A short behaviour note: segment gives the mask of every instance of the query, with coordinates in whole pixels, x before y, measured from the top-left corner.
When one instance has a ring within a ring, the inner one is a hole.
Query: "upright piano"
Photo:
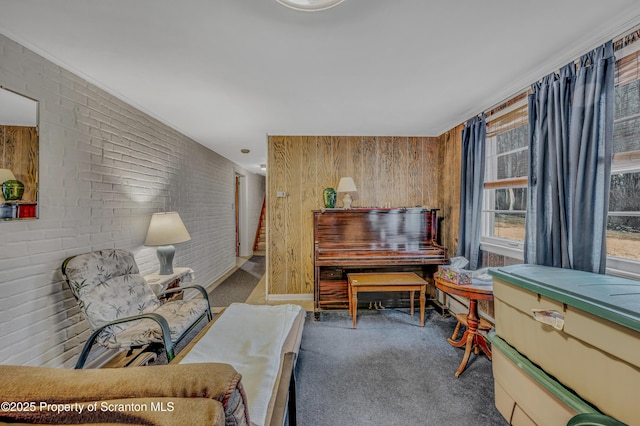
[[[392,271],[414,271],[426,279],[432,273],[438,264],[448,263],[447,249],[437,244],[438,226],[437,209],[412,208],[377,209],[373,208],[358,208],[347,210],[329,209],[314,211],[314,239],[315,243],[314,266],[314,309],[317,317],[320,310],[330,308],[348,308],[347,272]]]

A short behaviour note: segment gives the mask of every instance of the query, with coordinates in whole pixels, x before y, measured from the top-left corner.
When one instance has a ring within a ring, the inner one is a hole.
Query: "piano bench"
[[[356,329],[357,315],[357,296],[358,292],[385,292],[410,291],[410,309],[412,317],[414,313],[414,291],[420,291],[420,325],[424,327],[427,282],[416,274],[412,272],[375,272],[373,273],[351,273],[347,274],[348,280],[349,312],[353,319],[353,328]]]

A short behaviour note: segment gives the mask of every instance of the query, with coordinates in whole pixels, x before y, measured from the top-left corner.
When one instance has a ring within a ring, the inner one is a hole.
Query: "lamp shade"
[[[10,169],[0,169],[0,184],[5,181],[10,180],[15,180],[15,176],[14,175]]]
[[[182,220],[177,212],[167,212],[165,213],[154,213],[151,218],[145,242],[145,246],[159,246],[175,244],[191,240],[191,238]]]
[[[354,181],[352,177],[344,177],[340,179],[337,189],[337,192],[357,192],[357,189],[355,185]]]

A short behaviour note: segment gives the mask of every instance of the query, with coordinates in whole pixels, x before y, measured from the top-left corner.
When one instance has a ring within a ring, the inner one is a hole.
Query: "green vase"
[[[17,180],[8,180],[2,183],[2,192],[5,200],[10,201],[21,200],[24,192],[24,184]]]
[[[323,194],[324,207],[327,208],[334,208],[336,203],[336,198],[337,194],[335,190],[335,189],[329,187],[329,188],[324,189]]]

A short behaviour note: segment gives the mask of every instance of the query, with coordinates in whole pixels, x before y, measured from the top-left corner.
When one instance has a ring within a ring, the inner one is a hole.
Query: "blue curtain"
[[[614,59],[612,42],[608,42],[583,56],[578,65],[571,63],[561,69],[558,74],[552,74],[532,85],[532,93],[529,97],[529,178],[524,262],[600,273],[604,273],[606,265],[606,234],[613,134]]]
[[[485,162],[485,146],[486,126],[485,115],[483,114],[468,121],[463,129],[462,138],[461,178],[460,191],[460,216],[457,255],[462,256],[469,260],[469,269],[475,270],[481,264],[480,253],[480,231]]]

